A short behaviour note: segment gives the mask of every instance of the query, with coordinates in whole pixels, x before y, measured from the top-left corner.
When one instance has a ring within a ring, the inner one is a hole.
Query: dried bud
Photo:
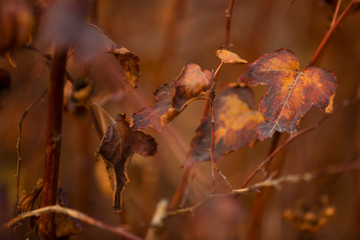
[[[20,1],[15,1],[8,0],[6,1],[0,1],[0,51],[3,52],[7,51],[24,44],[27,42],[33,30],[34,26],[34,17],[30,8],[24,2]]]

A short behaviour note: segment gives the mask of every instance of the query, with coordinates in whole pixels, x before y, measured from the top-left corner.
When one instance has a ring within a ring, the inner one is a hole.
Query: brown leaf
[[[84,232],[82,228],[79,221],[65,214],[55,213],[55,233],[57,238],[59,238],[81,233]],[[19,201],[17,205],[17,212],[19,213],[28,212],[37,209],[41,207],[41,200],[43,183],[42,179],[39,179],[36,184],[32,192],[28,194],[24,191],[22,193],[20,197]],[[60,206],[69,207],[69,205],[64,193],[59,183],[58,194],[58,198],[57,202]],[[31,228],[36,227],[38,230],[39,218],[37,217],[30,217],[29,220],[29,224]]]
[[[137,80],[139,79],[140,75],[140,70],[139,63],[140,59],[139,58],[135,53],[131,52],[126,48],[122,47],[120,48],[113,49],[109,52],[111,53],[118,59],[123,70],[126,76],[127,81],[134,89],[136,86]]]
[[[248,65],[246,72],[239,77],[238,81],[242,84],[247,84],[253,86],[260,85],[268,85],[269,89],[260,101],[260,110],[266,121],[259,125],[257,130],[261,140],[272,136],[275,131],[292,133],[296,131],[300,120],[308,111],[313,105],[327,112],[331,112],[336,89],[338,86],[336,82],[336,76],[330,71],[320,68],[310,66],[301,71],[299,60],[290,50],[285,49],[281,49],[271,54],[265,54],[253,63]]]
[[[136,130],[143,129],[151,127],[159,131],[169,122],[179,115],[181,111],[183,111],[189,103],[200,98],[205,96],[210,89],[213,83],[213,75],[209,70],[201,71],[200,66],[192,63],[185,66],[177,79],[173,82],[161,85],[154,93],[156,101],[155,105],[151,107],[146,107],[133,115],[131,127]]]
[[[172,104],[175,109],[179,111],[183,110],[186,106],[188,102],[193,100],[196,98],[204,96],[206,91],[210,90],[211,87],[214,81],[213,79],[214,77],[212,72],[208,70],[202,71],[200,66],[191,62],[190,64],[185,65],[175,83],[175,93]]]
[[[243,146],[253,143],[258,137],[256,130],[256,126],[264,120],[260,112],[253,110],[254,106],[253,94],[250,89],[241,87],[237,84],[227,84],[222,86],[219,96],[215,99],[214,108],[215,117],[214,134],[214,142],[215,146],[214,153],[216,162],[219,160],[225,155],[231,152],[239,149]],[[191,149],[187,155],[187,157],[190,162],[210,160],[211,126],[211,114],[209,110],[207,115],[202,118],[200,125],[196,130],[196,134],[191,143]]]
[[[221,59],[222,62],[224,63],[241,64],[247,63],[247,60],[240,58],[237,54],[223,48],[219,48],[216,52],[216,56]]]
[[[150,136],[138,131],[133,131],[129,126],[124,115],[119,114],[116,119],[116,122],[111,122],[107,128],[104,136],[99,147],[98,154],[104,160],[112,189],[113,189],[113,210],[116,214],[121,211],[121,195],[127,182],[129,181],[126,172],[127,165],[135,152],[144,156],[149,156],[155,154],[157,147],[155,140]]]
[[[145,128],[151,127],[159,131],[170,121],[177,116],[180,112],[175,110],[171,105],[174,88],[174,82],[168,84],[164,84],[159,87],[154,93],[156,101],[155,105],[151,107],[146,107],[141,110],[137,113],[133,114],[132,119],[132,128],[136,130],[143,129],[147,129]]]

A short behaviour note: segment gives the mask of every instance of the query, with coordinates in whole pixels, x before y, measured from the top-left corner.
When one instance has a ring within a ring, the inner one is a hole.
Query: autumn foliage
[[[0,174],[17,172],[4,184],[0,182],[0,210],[7,213],[6,219],[1,216],[1,240],[6,234],[11,239],[33,238],[38,239],[108,239],[122,237],[128,239],[327,239],[331,236],[355,239],[360,233],[356,226],[360,217],[358,199],[360,160],[359,104],[360,93],[358,81],[352,80],[352,76],[358,76],[360,53],[355,37],[360,37],[355,27],[359,0],[320,1],[323,5],[309,1],[260,1],[246,2],[230,0],[227,4],[204,1],[200,4],[181,1],[159,1],[159,8],[142,3],[114,3],[98,1],[59,0],[55,1],[0,0],[0,81],[1,143],[7,148],[12,147],[15,157],[1,149],[0,156],[13,164],[3,168]],[[148,25],[159,12],[167,12],[161,44],[158,35],[149,37],[153,31],[135,30]],[[317,26],[316,34],[308,32],[293,22],[295,31],[286,30],[285,18],[294,19],[298,14],[309,19],[307,28],[312,29]],[[333,34],[347,42],[343,63],[337,46],[331,47]],[[206,14],[212,24],[200,22],[201,7],[212,6]],[[217,13],[226,9],[225,25],[218,25]],[[335,226],[349,215],[348,231]],[[299,8],[310,5],[322,13],[305,13]],[[346,15],[354,16],[348,21],[352,30],[341,30]],[[315,22],[326,19],[328,13],[332,20],[320,29]],[[268,31],[280,44],[261,38]],[[305,36],[309,46],[299,45],[300,38]],[[281,37],[285,34],[294,35],[286,41]],[[351,179],[342,177],[350,172],[355,176]],[[343,205],[346,197],[351,198],[351,204]],[[270,20],[280,26],[273,30]],[[276,223],[282,226],[280,231],[275,230]],[[184,50],[189,57],[179,57]],[[253,24],[246,28],[247,20]],[[194,7],[196,14],[189,14]],[[322,57],[329,50],[326,60]],[[345,33],[355,35],[347,38]],[[40,93],[37,84],[44,90]]]

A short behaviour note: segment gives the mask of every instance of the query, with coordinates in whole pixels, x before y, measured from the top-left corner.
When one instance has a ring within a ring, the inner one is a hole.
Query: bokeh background
[[[225,10],[228,6],[228,0],[139,0],[135,1],[115,0],[97,0],[97,23],[109,38],[119,46],[124,46],[140,57],[141,76],[136,89],[121,95],[122,90],[116,79],[120,77],[109,65],[120,68],[115,59],[104,57],[105,61],[98,61],[91,69],[96,94],[120,91],[118,95],[104,105],[104,109],[113,117],[120,113],[131,114],[155,102],[152,93],[159,85],[174,80],[185,64],[192,62],[199,64],[203,69],[214,70],[218,61],[214,53],[223,44],[225,37]],[[128,167],[129,182],[123,194],[124,210],[119,216],[111,212],[111,191],[103,163],[95,161],[94,155],[100,142],[89,114],[80,116],[65,112],[63,120],[63,139],[60,168],[60,182],[72,208],[82,211],[95,218],[114,225],[125,224],[136,234],[145,236],[157,203],[162,199],[171,199],[180,181],[183,171],[181,167],[204,108],[204,100],[193,103],[160,133],[150,129],[145,132],[154,136],[158,144],[158,151],[155,156],[147,158],[135,155]],[[330,24],[337,1],[309,0],[235,0],[230,39],[232,45],[230,49],[251,62],[264,54],[286,47],[296,53],[303,67],[308,63]],[[265,190],[260,196],[268,195],[261,218],[257,226],[255,239],[302,239],[299,231],[283,218],[283,209],[294,208],[300,198],[309,205],[315,204],[323,195],[329,196],[329,204],[337,210],[331,220],[314,235],[314,239],[360,239],[360,174],[353,172],[325,178],[308,183],[284,184],[279,191],[275,189]],[[26,107],[46,89],[49,72],[44,61],[33,51],[20,48],[12,53],[18,68],[12,68],[4,56],[0,58],[0,66],[11,73],[11,89],[0,96],[0,225],[11,219],[16,197],[16,147],[18,122]],[[360,149],[360,106],[355,104],[333,115],[316,130],[298,138],[274,159],[273,168],[279,175],[309,171],[336,164],[344,164],[354,159]],[[167,220],[159,239],[247,239],[252,225],[256,194],[242,196],[234,200],[227,200],[212,203],[193,215],[176,216]],[[321,56],[318,66],[331,70],[336,74],[339,86],[336,94],[335,105],[355,96],[359,86],[360,66],[360,11],[354,9],[336,31]],[[30,193],[38,178],[42,177],[45,154],[45,126],[47,97],[29,113],[23,125],[22,150],[23,161],[21,171],[20,189]],[[270,147],[271,139],[258,143],[252,148],[246,147],[227,156],[219,162],[218,166],[234,187],[238,188],[251,171],[266,157]],[[191,175],[184,206],[191,206],[207,196],[211,190],[211,175],[210,162],[196,164]],[[70,239],[120,239],[115,235],[85,224],[85,233]],[[234,82],[246,66],[224,66],[219,76],[219,83]],[[302,120],[300,129],[311,125],[323,117],[325,113],[313,108]],[[68,71],[75,76],[81,75],[81,67],[74,61],[69,61]],[[217,176],[217,192],[226,192],[228,188],[221,177]],[[23,239],[27,231],[26,224],[15,233],[14,239]],[[266,91],[266,87],[254,87],[257,102]],[[7,239],[7,231],[1,231],[0,239]],[[289,134],[281,134],[280,143],[287,138]],[[264,180],[260,174],[253,182]],[[350,0],[343,0],[342,10]]]

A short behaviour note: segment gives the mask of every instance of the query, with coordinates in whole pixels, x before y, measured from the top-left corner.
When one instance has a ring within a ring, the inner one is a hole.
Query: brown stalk
[[[360,170],[360,158],[345,164],[334,166],[330,166],[319,170],[311,171],[299,174],[291,174],[276,178],[277,179],[268,178],[261,182],[255,184],[249,187],[243,187],[239,189],[235,189],[229,193],[225,194],[211,194],[206,198],[191,207],[179,209],[175,211],[168,212],[166,217],[168,217],[186,214],[190,214],[194,213],[203,206],[210,201],[214,199],[232,197],[241,195],[258,193],[262,189],[266,188],[273,187],[280,189],[282,184],[286,183],[290,183],[309,182],[316,179],[332,175],[340,174],[348,172],[356,171]]]
[[[241,186],[241,188],[242,188],[246,187],[251,180],[255,177],[257,173],[261,171],[264,167],[265,166],[271,162],[274,157],[289,144],[293,141],[298,137],[302,135],[312,131],[318,128],[321,124],[322,123],[329,118],[332,114],[327,114],[317,122],[310,126],[300,131],[299,131],[287,138],[285,142],[283,143],[278,147],[260,164],[258,166],[245,180]],[[333,113],[334,114],[335,112],[339,111],[345,107],[355,103],[360,99],[360,94],[357,94],[354,99],[350,100],[346,99],[336,107]]]
[[[324,48],[328,42],[330,38],[334,32],[341,22],[350,11],[353,6],[360,2],[357,0],[352,0],[347,6],[341,14],[331,26],[323,38],[321,42],[315,52],[309,64],[308,65],[310,66],[315,65],[315,64]],[[335,14],[334,17],[333,19],[335,19]]]
[[[210,148],[211,156],[212,181],[214,187],[215,181],[215,177],[214,170],[217,169],[214,163],[214,127],[215,123],[214,118],[214,110],[213,103],[215,99],[215,93],[216,79],[219,72],[221,68],[223,63],[220,61],[215,71],[214,76],[214,84],[211,90],[210,98],[205,104],[202,117],[207,115],[210,106],[211,112],[211,144]],[[190,171],[192,167],[192,163],[185,162],[185,169],[180,183],[170,203],[169,208],[171,210],[175,209],[179,202],[182,194],[186,186],[186,183],[190,174]],[[232,12],[234,4],[234,0],[230,0],[228,9],[226,9],[226,30],[224,44],[224,48],[227,49],[229,45]]]
[[[95,219],[79,211],[72,209],[60,206],[61,205],[52,205],[54,206],[49,206],[38,209],[28,212],[22,214],[15,218],[14,218],[4,225],[0,227],[0,230],[11,227],[11,226],[20,221],[27,218],[40,215],[40,217],[50,213],[54,214],[55,213],[60,213],[65,214],[86,223],[97,227],[103,230],[111,232],[128,239],[135,240],[140,240],[143,239],[127,231],[124,227],[118,226],[113,226]]]
[[[225,13],[226,21],[226,30],[225,37],[224,48],[228,50],[230,38],[231,22],[232,13],[235,0],[230,0],[229,3],[228,10],[227,8]]]
[[[62,120],[63,98],[63,91],[65,70],[67,55],[67,49],[56,47],[55,54],[53,59],[48,88],[48,109],[46,127],[46,153],[43,178],[43,184],[41,204],[41,208],[56,204],[57,200],[58,187],[59,169],[60,155],[62,136]],[[54,213],[49,213],[40,216],[39,231],[39,235],[46,239],[55,239]]]

